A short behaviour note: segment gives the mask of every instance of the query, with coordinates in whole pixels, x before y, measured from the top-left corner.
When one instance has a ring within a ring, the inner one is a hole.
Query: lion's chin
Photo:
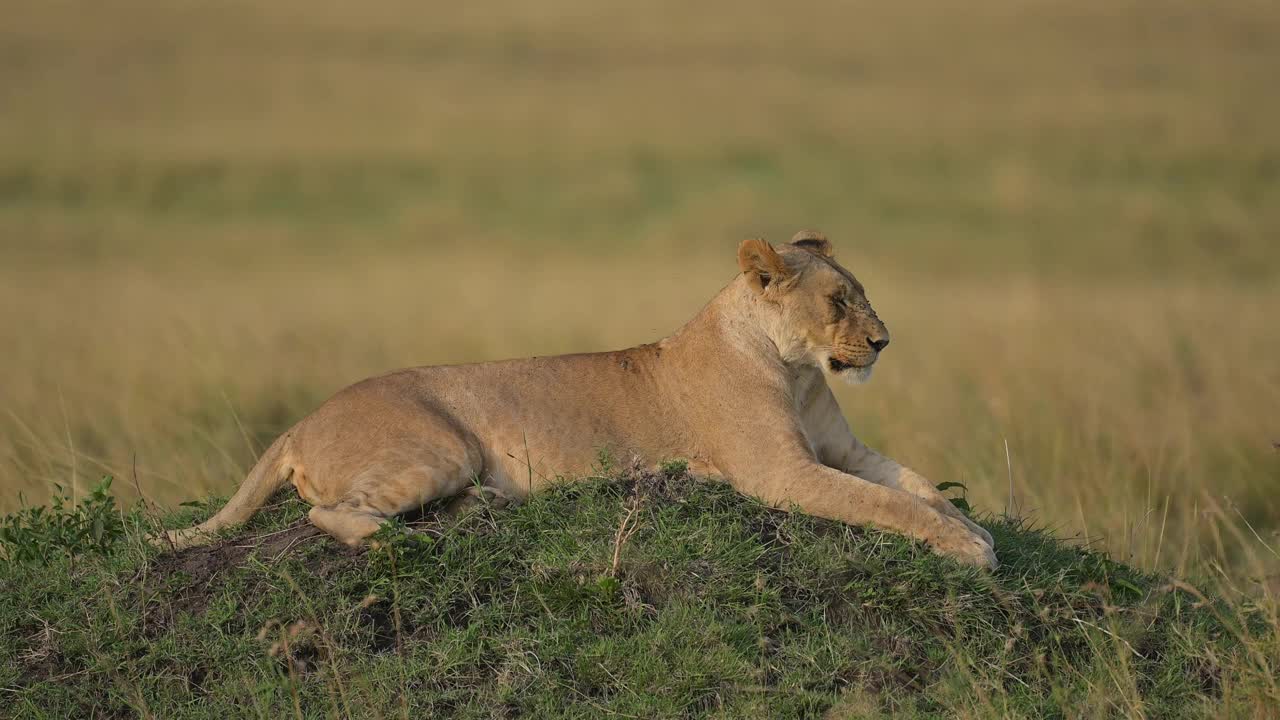
[[[872,375],[873,365],[866,365],[868,366],[855,367],[836,373],[837,377],[849,384],[856,385],[863,384],[869,381]]]
[[[871,378],[874,362],[860,366],[845,362],[828,356],[823,364],[824,368],[832,374],[845,382],[854,385],[866,383]]]

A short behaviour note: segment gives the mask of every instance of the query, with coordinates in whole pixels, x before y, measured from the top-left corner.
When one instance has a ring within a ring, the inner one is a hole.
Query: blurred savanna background
[[[577,0],[477,3],[125,0],[9,4],[0,35],[0,511],[46,501],[58,483],[80,492],[106,474],[127,503],[140,493],[164,506],[232,491],[264,445],[341,386],[394,367],[627,347],[673,331],[736,274],[736,243],[758,235],[780,243],[804,227],[827,232],[895,337],[871,385],[837,390],[857,433],[937,481],[963,482],[978,512],[1015,512],[1143,568],[1219,573],[1246,587],[1276,582],[1280,513],[1280,205],[1280,4],[1260,1],[982,0],[970,3],[666,2],[607,4]]]

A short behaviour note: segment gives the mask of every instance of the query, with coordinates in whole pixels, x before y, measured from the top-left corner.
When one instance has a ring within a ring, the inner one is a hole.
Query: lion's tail
[[[285,460],[285,449],[288,442],[289,432],[279,438],[266,450],[232,497],[216,514],[204,522],[191,528],[164,532],[150,538],[151,543],[175,550],[211,542],[219,530],[244,522],[254,515],[278,490],[288,483],[293,470]]]

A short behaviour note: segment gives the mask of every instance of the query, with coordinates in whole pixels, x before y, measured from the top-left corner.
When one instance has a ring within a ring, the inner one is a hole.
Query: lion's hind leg
[[[379,529],[388,518],[419,509],[437,499],[451,497],[462,491],[480,470],[479,453],[472,451],[462,439],[452,444],[437,436],[433,447],[399,448],[377,454],[378,461],[359,473],[346,492],[334,503],[312,507],[309,516],[312,523],[345,544],[353,546],[360,544]]]
[[[459,486],[467,481],[455,467],[441,473],[440,468],[423,468],[419,467],[389,476],[368,476],[336,504],[314,506],[309,513],[309,518],[313,524],[347,545],[356,546],[378,531],[387,519],[421,508],[434,500],[455,495]]]
[[[358,546],[371,535],[377,532],[387,517],[379,513],[371,512],[357,503],[346,501],[330,506],[315,506],[309,512],[309,519],[316,526],[341,542],[350,546]]]
[[[460,517],[473,509],[482,505],[486,505],[496,510],[500,510],[512,504],[516,501],[506,494],[495,488],[476,484],[472,484],[452,499],[445,507],[444,514],[449,517]]]

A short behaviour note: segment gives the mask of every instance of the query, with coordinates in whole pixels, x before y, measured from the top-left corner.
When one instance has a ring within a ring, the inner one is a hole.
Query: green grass
[[[768,509],[720,484],[698,481],[672,466],[657,475],[628,472],[562,485],[512,509],[481,507],[454,519],[427,509],[408,535],[390,526],[376,550],[346,550],[306,524],[303,504],[289,496],[216,545],[169,556],[142,545],[138,535],[148,522],[139,510],[127,516],[133,531],[108,554],[0,565],[0,685],[8,710],[21,717],[578,717],[870,717],[886,714],[920,717],[1250,717],[1279,700],[1273,674],[1279,657],[1274,607],[1209,601],[1190,585],[1144,573],[1068,544],[1016,519],[986,518],[1004,564],[993,575],[961,567],[897,536]],[[169,526],[198,520],[213,509],[203,506],[167,519]]]

